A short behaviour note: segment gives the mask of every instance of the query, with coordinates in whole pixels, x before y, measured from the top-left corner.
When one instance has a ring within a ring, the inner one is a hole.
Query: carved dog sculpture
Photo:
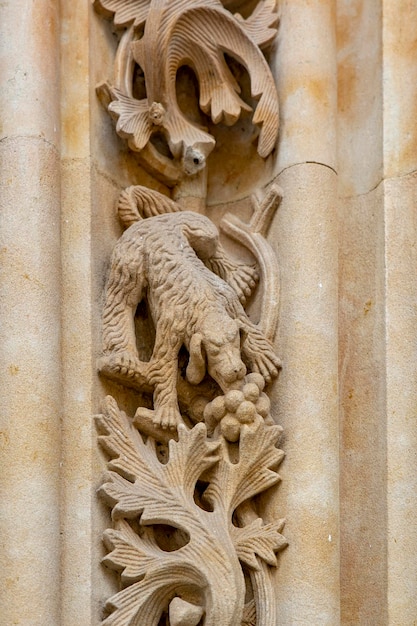
[[[99,363],[99,369],[109,376],[124,379],[137,388],[150,387],[154,388],[154,424],[174,430],[181,419],[176,390],[179,351],[184,344],[190,355],[186,376],[190,383],[198,384],[208,372],[224,391],[237,386],[246,373],[242,355],[251,371],[259,371],[267,381],[277,375],[280,364],[271,344],[248,318],[234,289],[205,265],[215,258],[218,247],[218,230],[207,217],[188,211],[183,211],[152,217],[135,223],[127,229],[115,246],[107,289],[103,320],[104,355]],[[156,337],[152,356],[149,362],[139,360],[136,345],[134,315],[138,303],[146,297],[156,330]]]

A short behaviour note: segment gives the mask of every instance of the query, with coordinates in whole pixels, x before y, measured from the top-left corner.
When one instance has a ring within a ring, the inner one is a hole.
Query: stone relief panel
[[[259,3],[246,20],[239,14],[232,14],[226,7],[240,4],[215,0],[197,0],[191,3],[186,0],[96,0],[95,5],[98,9],[113,16],[115,25],[126,29],[121,38],[115,62],[114,85],[104,84],[100,90],[101,97],[108,102],[108,110],[117,121],[116,128],[119,135],[127,139],[132,150],[139,151],[144,162],[155,174],[171,184],[204,169],[207,158],[216,142],[204,126],[206,115],[215,124],[223,123],[230,126],[237,122],[243,112],[254,109],[252,122],[259,126],[258,153],[265,158],[274,150],[279,125],[278,102],[274,81],[261,49],[267,47],[275,36],[278,19],[275,0],[265,0]],[[184,103],[178,88],[178,72],[184,66],[192,68],[198,82],[198,106],[192,106],[187,98],[185,104],[187,111],[183,112]],[[228,56],[246,69],[250,79],[251,106],[240,97],[241,88],[233,65],[227,62]]]
[[[101,414],[96,417],[100,442],[109,457],[109,472],[99,492],[112,510],[113,527],[105,532],[106,566],[120,573],[121,590],[108,600],[103,624],[110,626],[275,625],[277,610],[271,574],[279,551],[286,546],[282,519],[267,524],[258,511],[257,497],[279,483],[277,469],[284,455],[277,447],[282,429],[274,423],[267,387],[278,375],[281,364],[272,344],[278,323],[279,275],[276,257],[265,236],[283,194],[277,186],[254,190],[250,222],[227,213],[217,227],[206,214],[206,161],[216,142],[206,122],[232,126],[243,113],[253,110],[252,123],[258,126],[257,150],[264,159],[274,150],[279,126],[278,100],[274,82],[263,52],[275,37],[278,19],[275,0],[248,2],[209,0],[97,0],[94,7],[122,30],[116,58],[113,84],[100,85],[98,95],[116,121],[116,130],[138,154],[144,167],[171,190],[171,197],[137,184],[120,192],[117,214],[126,230],[114,247],[104,300],[102,355],[97,365],[101,375],[140,395],[134,415],[128,416],[111,395],[105,399]],[[232,258],[220,239],[235,241],[246,250],[253,263]],[[244,308],[253,297],[261,300],[259,320],[253,322]],[[244,72],[250,81],[249,102],[244,99],[239,78]],[[188,77],[181,73],[183,66],[193,71],[196,90],[187,94]]]

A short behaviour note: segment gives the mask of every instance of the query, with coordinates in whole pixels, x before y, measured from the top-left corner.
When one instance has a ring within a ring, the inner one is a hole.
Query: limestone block
[[[338,358],[337,321],[338,302],[337,217],[335,209],[336,175],[329,168],[314,164],[290,167],[278,179],[285,193],[270,235],[278,256],[281,272],[280,320],[276,345],[283,362],[283,367],[272,396],[275,420],[283,426],[286,457],[282,470],[283,481],[277,496],[276,508],[298,522],[290,528],[286,527],[290,547],[282,555],[276,587],[278,609],[277,624],[290,625],[295,618],[302,624],[316,623],[332,625],[340,623],[339,550],[339,443],[337,362]]]
[[[386,325],[386,403],[387,455],[387,490],[388,616],[389,624],[412,624],[417,613],[416,589],[417,585],[417,572],[415,566],[415,558],[417,547],[417,525],[415,515],[417,496],[416,410],[417,404],[417,360],[416,315],[417,283],[415,274],[417,225],[416,213],[417,179],[414,174],[385,181],[384,188],[386,230],[385,235]]]
[[[339,263],[339,318],[340,450],[341,478],[340,482],[341,514],[341,605],[342,623],[351,625],[372,622],[387,624],[387,590],[386,501],[386,404],[385,303],[384,274],[385,256],[384,233],[384,191],[382,183],[372,192],[340,201],[339,208],[340,232]]]
[[[335,0],[329,0],[313,3],[308,0],[285,0],[279,4],[281,19],[272,67],[276,79],[281,108],[281,128],[276,161],[273,172],[277,173],[292,165],[308,162],[324,164],[337,170],[336,137],[337,83],[336,61]]]
[[[60,134],[59,113],[59,54],[58,50],[59,38],[59,14],[57,4],[43,1],[34,5],[21,0],[14,2],[6,2],[1,8],[0,69],[0,105],[3,112],[0,133],[0,137],[29,136],[42,138],[53,145],[58,147]]]
[[[383,136],[384,132],[382,60],[383,56],[382,15],[382,3],[377,0],[366,1],[360,0],[338,0],[337,5],[338,115],[338,166],[340,195],[349,197],[366,193],[376,187],[383,178]]]
[[[1,457],[0,490],[2,504],[0,512],[0,532],[2,539],[0,600],[2,624],[45,625],[55,626],[59,621],[60,585],[59,505],[61,384],[60,367],[61,352],[60,333],[59,159],[55,148],[43,139],[19,137],[0,142],[1,188],[0,246],[2,260],[0,268],[1,332],[1,378],[0,383]]]
[[[416,19],[417,9],[416,3],[412,0],[402,0],[396,3],[388,1],[383,2],[383,22],[382,26],[384,46],[383,79],[384,143],[384,176],[388,178],[409,173],[416,169],[417,149],[417,133],[414,121],[416,116],[416,84],[417,77],[416,56],[417,42],[416,33],[413,25]]]

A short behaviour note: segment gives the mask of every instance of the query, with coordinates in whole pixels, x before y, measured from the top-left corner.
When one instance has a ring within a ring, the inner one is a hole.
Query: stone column
[[[393,2],[340,0],[338,4],[339,24],[339,110],[340,218],[340,357],[342,470],[341,474],[342,548],[342,624],[413,624],[417,611],[416,600],[417,578],[415,565],[417,552],[416,497],[416,324],[416,194],[417,135],[415,131],[416,102],[415,23],[417,8],[415,1]]]
[[[339,114],[338,119],[339,194],[340,346],[340,392],[341,414],[340,426],[341,457],[341,624],[387,624],[386,579],[386,469],[385,370],[384,220],[383,163],[382,145],[383,135],[382,94],[382,18],[380,0],[338,0]]]
[[[60,365],[60,227],[59,82],[58,12],[57,3],[44,0],[35,3],[17,0],[2,4],[0,24],[0,107],[3,124],[0,137],[0,343],[1,347],[0,420],[1,467],[0,472],[0,589],[1,623],[5,625],[19,624],[23,626],[57,626],[60,622],[60,590],[59,501],[61,384]]]
[[[95,448],[92,414],[97,410],[91,399],[94,389],[93,366],[91,350],[91,211],[90,112],[89,16],[92,8],[85,0],[61,3],[61,22],[62,186],[61,232],[62,244],[62,367],[63,389],[62,424],[62,481],[61,500],[62,522],[62,567],[61,590],[62,604],[60,626],[69,626],[75,623],[90,625],[94,614],[97,622],[99,610],[93,611],[92,572],[96,564],[93,551],[100,541],[100,533],[96,538],[92,529],[92,507],[95,500],[92,455]]]
[[[278,423],[283,424],[286,458],[281,470],[283,481],[280,487],[279,513],[292,520],[285,530],[290,546],[282,555],[277,580],[278,612],[277,625],[288,626],[293,623],[331,625],[339,624],[339,506],[337,342],[337,254],[336,175],[336,92],[335,3],[331,1],[316,3],[289,0],[281,3],[281,23],[278,37],[276,73],[281,104],[281,137],[278,149],[277,181],[284,190],[284,198],[274,222],[271,240],[276,248],[281,270],[281,294],[278,351],[283,360],[283,368],[276,389],[275,401],[278,408]]]
[[[417,101],[417,38],[415,26],[417,18],[417,3],[412,0],[401,0],[397,2],[383,1],[384,81],[383,103],[384,111],[385,274],[386,300],[386,413],[387,435],[387,552],[388,556],[387,581],[388,620],[390,625],[414,624],[417,614],[417,431],[417,242],[417,131],[416,127]]]

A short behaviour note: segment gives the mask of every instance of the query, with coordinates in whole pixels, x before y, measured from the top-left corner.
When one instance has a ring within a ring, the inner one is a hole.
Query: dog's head
[[[196,332],[191,338],[189,348],[190,357],[186,373],[188,381],[193,384],[199,384],[205,376],[206,371],[216,381],[223,391],[227,391],[235,382],[244,378],[247,369],[241,359],[241,341],[240,324],[226,315],[221,316],[213,314],[206,317],[200,327],[200,332]]]

